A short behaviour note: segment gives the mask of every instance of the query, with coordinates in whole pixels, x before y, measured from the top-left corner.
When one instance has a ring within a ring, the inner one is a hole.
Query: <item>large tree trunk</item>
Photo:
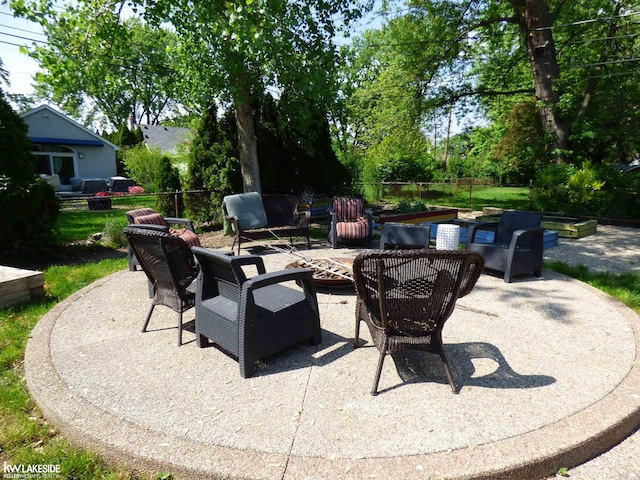
[[[238,135],[238,142],[240,157],[241,170],[244,192],[250,192],[255,191],[261,193],[261,185],[257,149],[257,141],[255,133],[254,119],[249,98],[249,93],[244,91],[241,99],[236,101],[235,117]]]
[[[535,94],[540,104],[539,111],[544,129],[553,135],[553,141],[549,148],[555,157],[557,163],[564,163],[563,152],[567,149],[571,123],[559,117],[556,109],[561,93],[558,83],[560,74],[551,27],[553,23],[546,0],[510,0],[515,12],[520,28],[523,33],[528,53],[535,85]]]

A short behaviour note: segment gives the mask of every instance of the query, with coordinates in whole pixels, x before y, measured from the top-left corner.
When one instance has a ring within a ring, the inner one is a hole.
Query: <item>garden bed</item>
[[[548,230],[558,231],[558,237],[578,239],[596,233],[598,224],[597,220],[589,219],[587,220],[569,217],[551,216],[544,216],[541,222],[540,226]],[[477,217],[477,220],[483,222],[498,221],[500,215],[484,215]]]
[[[419,224],[429,222],[436,222],[446,220],[458,219],[458,209],[446,208],[436,208],[438,207],[429,210],[417,212],[390,214],[382,214],[377,221],[378,227],[379,229],[382,224],[389,222]]]

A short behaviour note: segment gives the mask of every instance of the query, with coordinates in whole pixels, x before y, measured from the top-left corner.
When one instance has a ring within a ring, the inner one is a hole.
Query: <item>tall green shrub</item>
[[[217,114],[217,107],[214,103],[205,112],[196,131],[188,157],[187,189],[208,192],[201,195],[188,195],[185,201],[192,219],[202,222],[210,221],[219,223],[222,219],[221,201],[226,194],[242,192],[242,181],[240,173],[240,165],[237,159],[237,151],[232,143],[233,121],[228,115],[218,121]]]
[[[176,197],[175,192],[180,192],[181,188],[180,177],[178,169],[172,165],[171,159],[167,156],[162,156],[160,160],[155,180],[156,187],[159,193],[156,197],[156,210],[164,216],[181,216],[184,209],[180,194]]]
[[[53,233],[59,212],[59,204],[53,188],[38,178],[35,173],[35,157],[30,153],[31,143],[27,137],[28,127],[16,112],[15,113],[4,97],[4,92],[0,89],[0,211],[2,211],[2,227],[0,231],[0,253],[9,254],[20,251],[33,251],[42,249],[52,244]]]
[[[155,183],[157,170],[158,171],[162,157],[162,153],[159,148],[147,148],[144,144],[132,147],[123,149],[123,160],[125,173],[138,184],[144,187],[146,192],[152,192],[157,190]]]

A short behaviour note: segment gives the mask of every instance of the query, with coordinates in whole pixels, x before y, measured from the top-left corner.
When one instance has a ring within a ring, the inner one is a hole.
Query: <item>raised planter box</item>
[[[576,239],[591,235],[597,232],[597,220],[584,220],[568,217],[559,217],[545,216],[542,220],[540,226],[548,230],[557,231],[559,237]],[[491,215],[478,216],[476,220],[483,222],[494,221],[498,221],[499,216]]]
[[[392,222],[418,224],[430,222],[436,222],[446,220],[458,219],[458,209],[435,209],[433,210],[400,214],[381,215],[378,224],[378,228],[381,228],[381,225],[387,222]]]
[[[0,266],[0,307],[6,307],[16,305],[43,298],[45,293],[44,290],[44,278],[42,272],[16,268],[5,266]]]

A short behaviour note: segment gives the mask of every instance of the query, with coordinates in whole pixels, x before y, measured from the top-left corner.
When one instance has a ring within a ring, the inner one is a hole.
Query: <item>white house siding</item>
[[[74,160],[75,176],[81,179],[103,179],[107,180],[117,174],[115,153],[118,147],[66,116],[45,105],[44,105],[21,115],[23,119],[29,128],[28,135],[34,143],[41,143],[37,140],[46,138],[47,142],[41,142],[45,149],[54,142],[70,149],[74,152]],[[78,145],[73,142],[84,142],[93,143],[100,142],[103,146],[85,145]]]

